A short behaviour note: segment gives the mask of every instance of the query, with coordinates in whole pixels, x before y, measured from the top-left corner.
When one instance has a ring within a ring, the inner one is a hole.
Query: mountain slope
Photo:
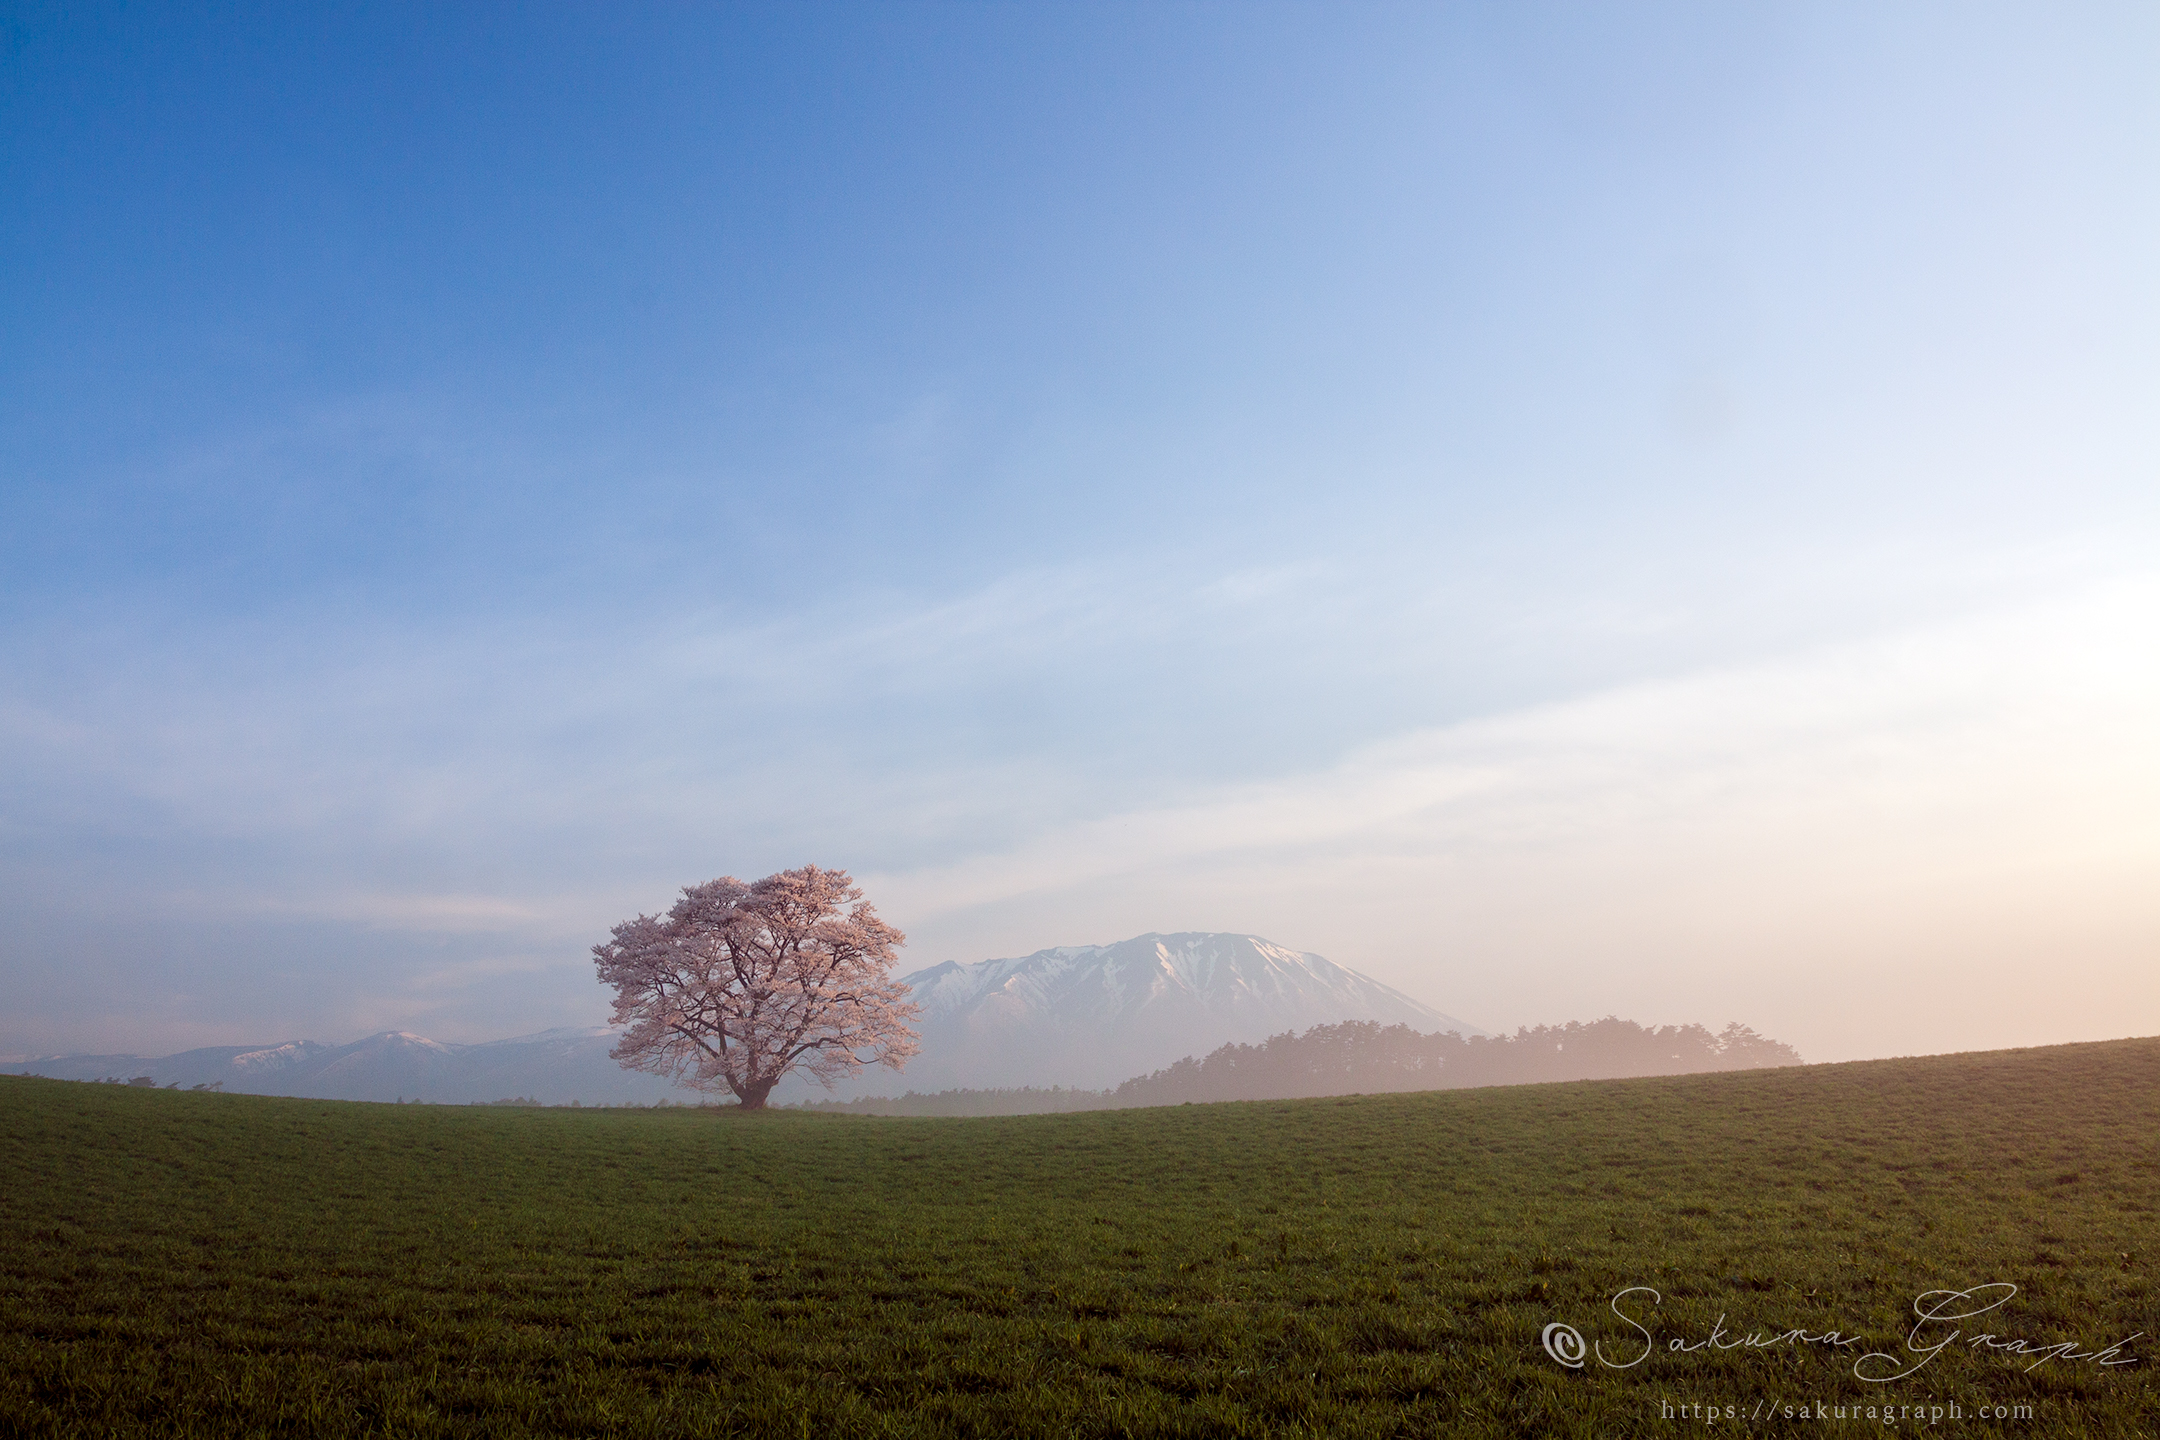
[[[872,1071],[852,1089],[982,1087],[1025,1085],[1106,1086],[1218,1046],[1350,1019],[1409,1024],[1420,1031],[1485,1032],[1324,957],[1288,949],[1256,936],[1224,933],[1146,934],[1110,945],[1055,947],[1028,956],[935,966],[903,977],[924,1011],[919,1023],[923,1052],[900,1077]]]
[[[1484,1032],[1341,965],[1249,935],[1189,932],[1145,935],[1111,945],[1058,947],[1021,957],[939,965],[903,977],[921,1006],[922,1053],[899,1075],[877,1068],[832,1093],[847,1095],[1030,1085],[1106,1087],[1222,1046],[1349,1020],[1407,1024],[1422,1032]],[[626,1071],[607,1055],[616,1032],[594,1027],[561,1029],[484,1044],[447,1044],[406,1032],[386,1032],[338,1047],[305,1040],[266,1047],[212,1047],[154,1059],[123,1055],[44,1057],[0,1069],[77,1080],[147,1076],[157,1085],[348,1100],[466,1102],[525,1096],[546,1103],[636,1103],[703,1098],[645,1073]],[[780,1099],[821,1098],[829,1092],[793,1077]]]
[[[604,1027],[573,1027],[483,1044],[447,1044],[405,1032],[386,1032],[340,1047],[307,1040],[269,1047],[212,1047],[155,1059],[114,1055],[50,1057],[0,1067],[5,1071],[81,1080],[146,1076],[159,1086],[218,1086],[226,1091],[368,1101],[420,1100],[453,1103],[523,1097],[550,1103],[646,1103],[665,1098],[688,1100],[700,1098],[651,1075],[623,1070],[608,1054],[616,1033]]]

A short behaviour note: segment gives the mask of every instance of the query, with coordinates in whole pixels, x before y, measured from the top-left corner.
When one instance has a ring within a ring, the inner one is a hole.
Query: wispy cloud
[[[1903,1033],[1921,1044],[1950,1045],[1974,1016],[1927,1006],[1933,971],[1882,982],[1874,995],[1803,1004],[1795,975],[1840,976],[1890,945],[2000,969],[2030,962],[1985,941],[1990,926],[2030,929],[2059,907],[2097,907],[2137,934],[2160,929],[2160,902],[2122,892],[2125,875],[2160,873],[2160,839],[2150,826],[2160,787],[2160,578],[2147,573],[2019,608],[1404,735],[1306,775],[1218,790],[1054,829],[1006,850],[873,880],[939,953],[1032,948],[1047,915],[1092,916],[1095,930],[1058,941],[1111,938],[1099,930],[1238,923],[1364,966],[1451,1009],[1494,1021],[1552,1019],[1588,1004],[1685,1006],[1689,994],[1798,1027],[1815,1053],[1859,1053]],[[2053,949],[2061,980],[2123,991],[2125,1025],[2160,1026],[2160,991],[2117,950]],[[2033,1000],[2009,984],[1988,988],[1999,1034],[2033,1013]]]
[[[506,999],[489,966],[534,967],[518,1026],[582,1019],[595,1001],[583,951],[617,919],[666,904],[681,883],[814,860],[855,868],[926,963],[1183,926],[1251,930],[1326,952],[1487,1025],[1660,1005],[1684,1019],[1712,1001],[1817,1029],[1789,1037],[1831,1050],[1837,1007],[1732,978],[1765,954],[1786,974],[1903,943],[1916,953],[2007,936],[2057,905],[2143,935],[2151,909],[2109,878],[2156,862],[2150,837],[2160,604],[2151,574],[2066,588],[2060,562],[2020,570],[2009,600],[1864,638],[1789,644],[1771,658],[1701,665],[1439,723],[1383,724],[1390,715],[1463,709],[1402,688],[1426,669],[1446,684],[1463,663],[1411,599],[1317,562],[1155,574],[1115,565],[1027,571],[953,597],[844,597],[784,620],[741,623],[708,609],[633,629],[472,619],[425,634],[395,625],[288,633],[267,621],[169,638],[117,625],[16,634],[0,737],[18,761],[0,815],[8,889],[29,909],[95,911],[117,887],[189,926],[264,927],[255,948],[379,956],[371,1000],[336,991],[351,1019],[480,1033]],[[1210,767],[1204,754],[1281,718],[1309,728],[1309,741]],[[1336,674],[1298,648],[1306,626],[1358,640]],[[1567,644],[1611,643],[1593,611]],[[2110,977],[2114,940],[2077,950]],[[1013,695],[1035,709],[975,718]]]
[[[283,890],[273,894],[209,896],[168,893],[167,899],[179,909],[195,908],[204,913],[329,921],[373,930],[444,934],[548,931],[561,925],[563,910],[530,900],[491,895],[452,895],[385,892],[308,894]]]

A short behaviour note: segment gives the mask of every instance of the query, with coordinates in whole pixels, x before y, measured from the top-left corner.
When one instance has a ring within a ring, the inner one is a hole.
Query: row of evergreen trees
[[[1302,1035],[1282,1034],[1257,1044],[1229,1044],[1200,1059],[1189,1057],[1153,1074],[1128,1080],[1111,1093],[1118,1105],[1158,1105],[1221,1100],[1301,1097],[1678,1074],[1799,1064],[1797,1051],[1735,1022],[1717,1035],[1700,1025],[1649,1027],[1610,1017],[1593,1022],[1519,1029],[1514,1035],[1466,1038],[1453,1032],[1422,1034],[1405,1025],[1351,1022],[1313,1027]]]
[[[1277,1035],[1257,1044],[1229,1044],[1103,1091],[1032,1087],[1000,1090],[949,1090],[937,1093],[812,1102],[801,1108],[844,1113],[896,1115],[1005,1115],[1210,1102],[1426,1090],[1540,1082],[1682,1074],[1800,1064],[1797,1051],[1736,1022],[1715,1035],[1702,1025],[1648,1027],[1609,1016],[1594,1022],[1518,1029],[1513,1035],[1465,1038],[1451,1031],[1424,1035],[1407,1026],[1351,1021]]]

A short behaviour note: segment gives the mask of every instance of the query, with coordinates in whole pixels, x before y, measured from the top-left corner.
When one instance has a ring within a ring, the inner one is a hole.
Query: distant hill
[[[1218,1047],[1351,1020],[1477,1037],[1485,1032],[1346,967],[1247,934],[1150,934],[1109,945],[1051,948],[1024,957],[938,965],[903,977],[921,1006],[921,1053],[900,1076],[874,1068],[840,1095],[894,1088],[894,1079],[915,1090],[1017,1086],[1107,1087]],[[664,1099],[704,1102],[709,1098],[648,1074],[623,1070],[607,1053],[617,1033],[605,1027],[572,1027],[482,1044],[451,1044],[403,1031],[384,1032],[340,1047],[306,1039],[263,1046],[212,1047],[156,1058],[127,1055],[51,1056],[0,1066],[0,1071],[81,1080],[148,1078],[157,1085],[334,1099],[460,1103],[523,1097],[548,1104],[645,1104]],[[793,1077],[776,1098],[791,1101],[825,1098],[828,1091]]]
[[[384,1032],[341,1047],[308,1040],[260,1047],[212,1047],[156,1058],[127,1055],[52,1056],[0,1066],[0,1072],[79,1080],[147,1078],[161,1088],[217,1087],[226,1091],[368,1101],[422,1100],[448,1104],[522,1097],[543,1103],[644,1104],[667,1098],[694,1100],[702,1098],[651,1075],[624,1070],[607,1055],[616,1033],[604,1027],[569,1027],[482,1044],[448,1044],[405,1032]]]
[[[1281,1099],[1468,1088],[1525,1083],[1662,1076],[1801,1065],[1797,1050],[1734,1021],[1716,1035],[1700,1024],[1648,1027],[1609,1016],[1601,1021],[1518,1029],[1513,1035],[1465,1037],[1455,1032],[1420,1034],[1408,1026],[1351,1021],[1272,1036],[1260,1044],[1231,1043],[1106,1089],[987,1088],[809,1100],[805,1108],[866,1115],[973,1116],[1056,1113],[1240,1100]]]
[[[938,965],[903,977],[920,1006],[921,1053],[903,1072],[906,1085],[918,1091],[952,1087],[1107,1086],[1220,1046],[1349,1020],[1476,1036],[1486,1032],[1322,956],[1288,949],[1257,936],[1231,933],[1148,934],[1108,945],[1057,947],[1014,958]],[[890,1072],[870,1072],[855,1089],[891,1086]]]
[[[1514,1035],[1466,1038],[1453,1034],[1420,1035],[1409,1027],[1353,1022],[1271,1037],[1260,1045],[1226,1045],[1203,1057],[1187,1057],[1166,1068],[1127,1080],[1108,1098],[1116,1105],[1131,1106],[1448,1089],[1545,1082],[1649,1077],[1800,1065],[1803,1059],[1795,1049],[1734,1021],[1718,1034],[1699,1024],[1648,1027],[1613,1016],[1600,1020],[1519,1029]]]

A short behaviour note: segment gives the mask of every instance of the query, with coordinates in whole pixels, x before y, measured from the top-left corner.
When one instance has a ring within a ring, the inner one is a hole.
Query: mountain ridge
[[[618,1033],[606,1026],[564,1027],[488,1042],[441,1042],[407,1031],[383,1031],[340,1046],[306,1039],[265,1046],[203,1047],[162,1057],[111,1054],[34,1057],[0,1066],[0,1073],[33,1074],[72,1080],[130,1079],[144,1075],[161,1087],[215,1086],[231,1092],[364,1101],[416,1100],[450,1104],[524,1097],[545,1103],[638,1104],[694,1097],[657,1076],[622,1069],[607,1053]]]
[[[1109,944],[1052,947],[1024,956],[933,965],[900,977],[922,1005],[921,1052],[900,1077],[915,1089],[1112,1085],[1221,1046],[1348,1020],[1410,1025],[1422,1032],[1486,1033],[1345,966],[1255,936],[1228,932],[1154,932]],[[386,1030],[340,1046],[308,1039],[253,1046],[204,1047],[161,1057],[111,1054],[34,1057],[0,1066],[0,1071],[81,1080],[148,1078],[158,1086],[215,1086],[229,1091],[331,1099],[456,1103],[525,1097],[546,1103],[639,1104],[700,1098],[658,1076],[622,1069],[607,1053],[619,1033],[605,1026],[572,1026],[482,1043],[441,1042],[410,1031]],[[777,1099],[793,1100],[853,1095],[892,1081],[891,1072],[873,1068],[831,1091],[792,1076]]]
[[[1352,1019],[1411,1025],[1420,1030],[1482,1035],[1485,1031],[1334,961],[1243,932],[1152,932],[1110,944],[1050,947],[1022,956],[935,965],[900,977],[920,1006],[921,1054],[903,1074],[912,1088],[1111,1085],[1225,1043],[1258,1041],[1273,1034]],[[881,1079],[866,1073],[849,1090]]]

